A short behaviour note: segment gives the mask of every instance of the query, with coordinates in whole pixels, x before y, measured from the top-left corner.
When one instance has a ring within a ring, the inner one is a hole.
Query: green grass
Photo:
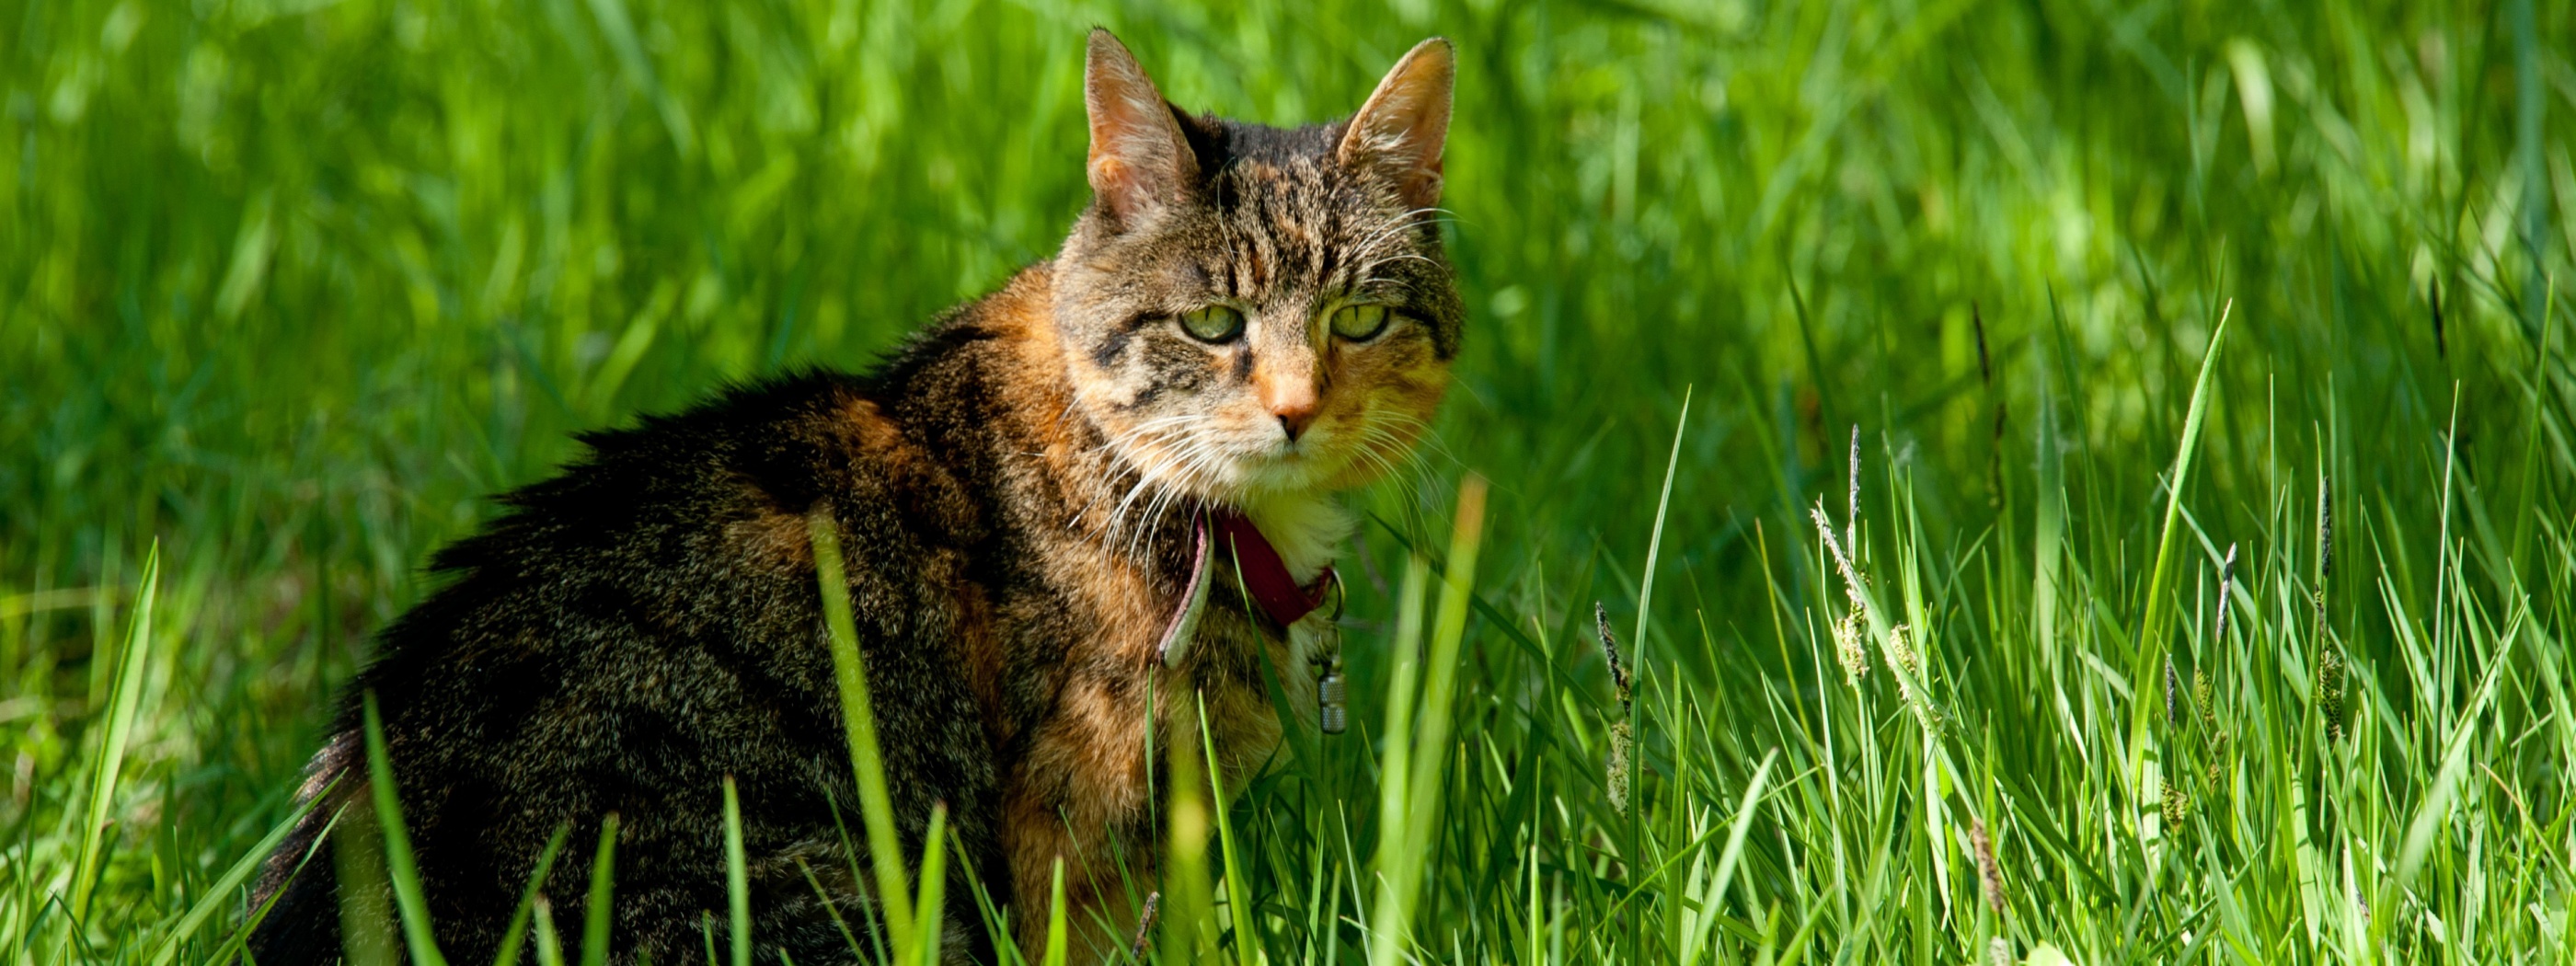
[[[1276,122],[1348,112],[1408,44],[1443,32],[1462,57],[1446,198],[1472,329],[1423,474],[1356,497],[1375,520],[1348,556],[1352,733],[1294,738],[1298,752],[1215,816],[1189,923],[1162,922],[1160,960],[1794,963],[2051,961],[2566,962],[2575,955],[2576,397],[2568,236],[2576,226],[2576,10],[2564,3],[1760,3],[1246,0],[1222,13],[1066,4],[608,0],[24,0],[0,22],[0,770],[0,953],[10,964],[207,964],[225,958],[249,872],[371,631],[422,595],[425,556],[575,451],[568,437],[796,363],[862,364],[933,313],[1051,251],[1085,197],[1078,81],[1084,28],[1114,27],[1180,103]],[[531,895],[528,963],[583,962],[586,931]],[[1592,619],[1600,600],[1636,677],[1623,711]],[[1460,480],[1489,479],[1476,539],[1453,545]],[[1612,731],[1634,735],[1625,808],[1608,796]],[[1849,587],[1812,517],[1820,505],[1862,586]],[[340,841],[400,840],[351,809]]]

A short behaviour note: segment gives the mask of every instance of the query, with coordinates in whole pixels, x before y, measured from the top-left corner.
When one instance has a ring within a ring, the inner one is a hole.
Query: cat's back
[[[980,498],[958,472],[959,453],[978,445],[917,425],[973,403],[923,398],[922,377],[967,368],[972,328],[939,328],[878,372],[807,371],[729,389],[686,411],[583,437],[590,455],[557,476],[505,496],[508,512],[482,532],[441,551],[432,564],[453,582],[390,628],[361,686],[383,693],[415,687],[449,693],[426,708],[406,708],[414,718],[483,715],[518,721],[526,734],[554,727],[632,760],[637,736],[597,727],[596,705],[614,705],[627,731],[639,720],[666,716],[673,733],[698,737],[724,766],[721,739],[733,710],[803,728],[833,723],[836,689],[822,632],[813,532],[821,524],[835,534],[872,660],[894,676],[910,663],[891,652],[935,650],[952,638],[959,561],[984,535]],[[480,724],[454,729],[490,736]]]
[[[683,412],[647,418],[635,427],[583,435],[589,455],[552,478],[503,496],[508,511],[486,529],[437,553],[431,568],[453,582],[388,633],[386,660],[425,642],[405,633],[417,619],[462,624],[438,628],[433,647],[466,644],[483,621],[523,631],[601,607],[672,633],[743,632],[761,620],[763,598],[743,598],[772,584],[794,585],[798,602],[812,596],[810,529],[816,512],[841,519],[856,567],[900,566],[903,546],[973,527],[937,472],[922,473],[928,451],[886,414],[873,379],[843,372],[814,370],[733,388]],[[523,640],[532,647],[581,649],[608,641],[538,634]],[[946,527],[919,527],[925,507],[943,507]],[[449,613],[442,603],[465,605],[466,613]]]
[[[866,660],[889,750],[901,810],[918,815],[944,799],[962,825],[986,825],[975,803],[993,797],[992,748],[976,696],[955,672],[976,636],[966,564],[986,529],[966,453],[995,445],[975,389],[985,331],[960,318],[932,329],[872,373],[812,370],[732,388],[690,409],[584,437],[590,453],[554,477],[503,496],[507,513],[433,558],[444,585],[381,634],[377,658],[351,687],[307,792],[337,778],[345,795],[363,772],[361,701],[376,700],[432,903],[457,933],[477,933],[508,913],[479,906],[511,899],[558,825],[595,837],[606,814],[621,816],[620,848],[640,864],[621,873],[620,916],[651,932],[655,923],[687,921],[720,890],[721,790],[729,777],[742,789],[755,843],[795,852],[812,830],[834,828],[830,802],[853,800],[816,574],[813,526],[830,525],[841,546]],[[459,934],[445,938],[469,951],[499,937]],[[272,867],[269,888],[283,887],[283,862]]]

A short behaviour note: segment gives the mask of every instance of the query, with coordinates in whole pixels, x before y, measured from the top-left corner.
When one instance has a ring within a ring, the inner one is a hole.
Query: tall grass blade
[[[2212,333],[2193,390],[2167,490],[2167,503],[2141,616],[2141,627],[2131,665],[2130,681],[2143,682],[2166,650],[2164,633],[2170,619],[2165,595],[2175,558],[2175,549],[2180,533],[2181,508],[2208,405],[2214,393],[2216,365],[2232,313],[2233,299],[2224,303],[2219,321]],[[2132,701],[2127,774],[2143,795],[2144,759],[2151,702]]]
[[[728,774],[723,781],[726,865],[726,875],[732,966],[750,966],[752,957],[751,914],[742,816],[736,780]]]
[[[539,966],[566,966],[560,939],[552,914],[550,903],[541,895],[534,907],[534,936]]]
[[[399,966],[402,956],[398,935],[400,914],[394,905],[379,815],[372,802],[352,802],[343,812],[332,847],[339,899],[338,915],[345,963],[349,966]]]
[[[1670,498],[1686,433],[1693,388],[1686,387],[1668,456],[1667,469],[1661,485],[1645,563],[1639,577],[1638,609],[1627,676],[1620,682],[1622,718],[1613,737],[1612,765],[1618,772],[1612,808],[1621,812],[1620,847],[1630,862],[1642,861],[1644,797],[1635,776],[1634,747],[1644,723],[1639,704],[1629,697],[1630,681],[1646,671],[1651,613]],[[1642,946],[1643,920],[1631,917],[1630,942]],[[1811,355],[1815,349],[1810,335],[1808,345]],[[1806,323],[1803,308],[1800,314],[1802,328]],[[1857,432],[1855,428],[1855,460],[1857,452]]]
[[[614,856],[620,819],[613,811],[604,817],[594,857],[584,910],[585,916],[582,951],[582,966],[605,966],[610,956],[613,924]]]
[[[1154,945],[1164,963],[1202,963],[1213,946],[1213,913],[1207,861],[1211,807],[1207,790],[1211,775],[1204,773],[1198,720],[1193,714],[1172,714],[1178,732],[1165,746],[1169,778],[1164,879],[1158,916],[1160,934]]]
[[[864,668],[857,642],[837,526],[827,506],[809,516],[809,530],[829,637],[843,722],[857,785],[868,848],[876,880],[878,904],[898,960],[914,960],[914,917],[901,844],[897,832]]]
[[[1378,838],[1375,859],[1378,871],[1375,897],[1369,912],[1368,950],[1371,964],[1393,961],[1400,955],[1403,910],[1396,908],[1392,874],[1405,862],[1400,852],[1407,837],[1415,725],[1420,711],[1418,684],[1422,666],[1421,646],[1429,563],[1419,552],[1409,554],[1397,601],[1398,608],[1390,658],[1392,665],[1386,697],[1386,717],[1379,780]]]
[[[550,875],[552,866],[569,840],[571,825],[567,822],[558,826],[542,852],[522,892],[520,900],[504,933],[494,966],[516,966],[521,957],[534,911],[542,896],[544,886]]]
[[[398,793],[391,768],[376,699],[372,691],[363,696],[363,713],[370,780],[369,786],[384,849],[386,873],[392,885],[406,945],[413,962],[430,966],[444,966],[445,958],[436,945],[415,858],[401,812]]]
[[[915,908],[922,912],[918,921],[917,948],[913,961],[920,966],[938,966],[943,938],[942,930],[947,918],[944,913],[945,863],[947,852],[947,811],[945,803],[933,806],[925,836],[920,868],[920,892]]]
[[[1227,908],[1234,932],[1232,948],[1239,966],[1256,966],[1258,945],[1253,927],[1252,900],[1247,893],[1250,883],[1245,876],[1227,805],[1230,800],[1206,711],[1204,694],[1197,696],[1196,708],[1213,813],[1220,847],[1221,870],[1226,887]]]
[[[1065,966],[1068,954],[1067,917],[1064,862],[1062,856],[1056,856],[1051,865],[1048,926],[1044,942],[1041,966]]]
[[[160,573],[160,546],[155,539],[145,561],[137,595],[117,661],[111,699],[105,715],[105,730],[91,766],[86,817],[82,825],[70,896],[71,918],[77,923],[87,923],[90,900],[103,862],[102,845],[139,708],[142,689],[148,675],[153,618]]]
[[[1462,642],[1478,553],[1481,546],[1487,486],[1483,477],[1471,474],[1461,483],[1444,581],[1425,667],[1427,678],[1416,714],[1418,733],[1411,736],[1411,750],[1398,762],[1396,736],[1390,731],[1390,751],[1381,782],[1406,786],[1389,822],[1380,828],[1377,857],[1379,882],[1369,938],[1369,955],[1372,966],[1391,966],[1409,956],[1411,922],[1437,830],[1442,779],[1450,763],[1450,730]],[[1399,643],[1400,654],[1411,650]],[[1416,579],[1409,571],[1408,585]]]
[[[1668,457],[1667,469],[1661,484],[1645,565],[1640,576],[1639,607],[1632,645],[1632,665],[1641,671],[1646,667],[1647,639],[1657,568],[1673,486],[1685,437],[1693,389],[1686,386]]]
[[[1780,757],[1778,748],[1767,753],[1748,782],[1738,804],[1708,895],[1721,898],[1726,895],[1739,866],[1757,809],[1768,791],[1767,778]]]

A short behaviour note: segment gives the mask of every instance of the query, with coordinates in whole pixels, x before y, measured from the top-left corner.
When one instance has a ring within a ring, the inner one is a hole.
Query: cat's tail
[[[334,849],[328,833],[347,806],[365,807],[352,782],[359,743],[356,734],[344,731],[329,741],[315,757],[299,799],[311,805],[276,851],[268,856],[248,908],[257,917],[238,966],[333,966],[344,958]]]

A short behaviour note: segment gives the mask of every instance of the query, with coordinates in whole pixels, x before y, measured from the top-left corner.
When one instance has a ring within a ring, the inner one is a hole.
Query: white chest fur
[[[1315,492],[1258,498],[1245,502],[1244,513],[1278,552],[1291,577],[1301,586],[1311,583],[1323,568],[1330,565],[1342,544],[1348,540],[1355,526],[1351,515],[1330,494]]]

